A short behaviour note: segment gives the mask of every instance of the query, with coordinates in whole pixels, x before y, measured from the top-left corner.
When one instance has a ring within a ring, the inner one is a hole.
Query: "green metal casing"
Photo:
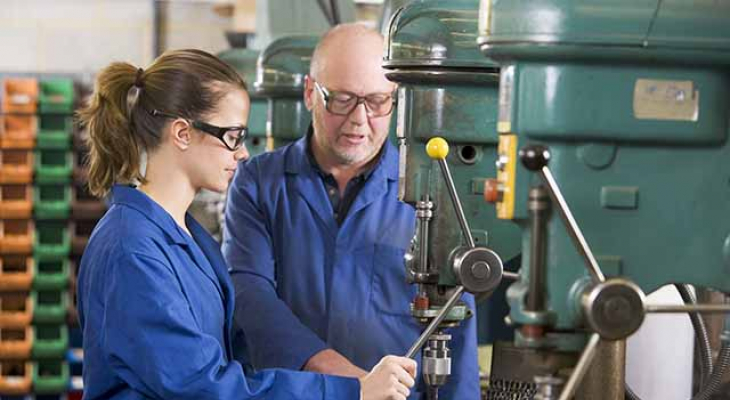
[[[498,136],[496,131],[499,73],[497,66],[483,57],[476,46],[478,14],[478,0],[436,1],[413,2],[398,10],[391,19],[384,61],[387,79],[399,83],[397,119],[397,132],[400,144],[399,197],[412,205],[427,195],[434,203],[434,216],[430,223],[429,261],[431,268],[439,270],[439,285],[454,286],[458,283],[449,265],[452,252],[465,244],[452,202],[437,162],[430,159],[425,150],[428,140],[439,135],[449,142],[450,150],[447,160],[476,244],[495,250],[507,261],[520,252],[520,231],[514,224],[496,219],[494,208],[484,202],[483,195],[484,179],[494,175]],[[488,335],[480,332],[480,339]]]
[[[427,156],[424,145],[434,136],[444,137],[451,145],[447,160],[477,244],[490,247],[508,259],[518,254],[520,249],[519,230],[512,224],[496,219],[495,212],[483,199],[483,180],[494,175],[494,162],[498,140],[496,128],[499,71],[495,65],[481,56],[475,44],[478,18],[478,0],[438,1],[413,2],[397,12],[391,22],[384,63],[388,79],[399,83],[397,129],[399,138],[408,147],[401,147],[400,193],[403,201],[413,204],[428,193],[437,208],[437,215],[431,225],[438,238],[439,246],[432,246],[434,260],[440,265],[445,265],[451,250],[464,243],[454,210],[437,163]],[[454,281],[441,281],[445,284],[454,284]]]
[[[259,52],[254,50],[242,48],[229,49],[217,55],[219,58],[234,68],[243,79],[247,86],[251,103],[249,113],[247,125],[248,127],[248,137],[245,142],[246,147],[249,153],[253,157],[266,151],[266,125],[268,102],[266,98],[261,96],[256,93],[253,87],[256,77],[256,69]]]
[[[318,40],[316,36],[290,36],[275,40],[261,52],[257,64],[256,79],[253,92],[257,95],[268,99],[268,110],[266,127],[269,150],[276,148],[294,141],[303,136],[311,120],[311,116],[304,103],[303,95],[304,87],[304,78],[309,73],[310,61]]]
[[[730,147],[727,142],[730,87],[730,2],[647,1],[625,0],[602,1],[484,0],[481,5],[479,43],[484,54],[502,65],[498,129],[501,136],[515,135],[518,148],[537,143],[548,146],[552,156],[549,167],[606,276],[626,276],[648,293],[667,283],[688,283],[730,292]],[[556,328],[577,330],[583,323],[577,306],[587,271],[555,209],[548,224],[547,267],[548,310],[554,314]],[[514,189],[515,198],[513,220],[524,227],[523,272],[529,263],[529,237],[527,201],[529,187],[542,182],[517,161]],[[512,320],[518,323],[535,323],[523,309],[526,280],[525,273],[521,282],[513,285],[508,292]]]

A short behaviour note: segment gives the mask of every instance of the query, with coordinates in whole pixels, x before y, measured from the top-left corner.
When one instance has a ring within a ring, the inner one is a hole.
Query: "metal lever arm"
[[[547,184],[548,191],[554,202],[558,204],[559,213],[577,249],[583,258],[594,282],[605,282],[605,277],[600,268],[572,213],[547,165],[550,159],[550,153],[544,146],[532,145],[524,148],[518,152],[524,166],[528,169],[537,172]]]
[[[645,305],[645,313],[730,313],[730,304],[696,304],[692,305]]]
[[[448,165],[445,160],[449,150],[448,144],[443,138],[435,137],[427,142],[426,150],[429,157],[438,161],[441,170],[445,181],[458,219],[462,230],[462,233],[470,249],[477,248],[474,241],[457,192]],[[408,351],[405,356],[412,359],[420,350],[439,325],[457,302],[465,290],[464,285],[459,285],[435,317]],[[508,274],[511,279],[518,279],[518,274]]]
[[[406,354],[405,357],[410,358],[414,358],[432,334],[450,311],[464,292],[464,286],[457,286],[456,290],[444,305],[436,316],[422,333],[417,340],[411,347]]]
[[[504,279],[518,280],[520,279],[520,275],[518,273],[507,271],[503,271],[502,275]]]
[[[546,147],[534,145],[520,149],[519,155],[523,164],[527,169],[538,173],[546,183],[548,191],[554,203],[558,204],[558,210],[562,220],[578,251],[582,257],[594,283],[602,285],[607,282],[598,264],[563,195],[548,166],[550,154]],[[593,333],[582,353],[578,362],[560,396],[558,400],[569,400],[574,394],[583,377],[588,370],[595,355],[597,347],[601,339],[601,335]],[[645,305],[639,309],[641,314],[650,313],[730,313],[730,305],[703,304],[695,305]],[[643,299],[644,294],[638,287],[631,283],[630,285],[617,285],[628,287],[634,286],[637,298]],[[614,285],[607,285],[608,290]],[[643,314],[640,318],[643,322]]]
[[[449,193],[464,237],[467,242],[469,248],[475,248],[476,246],[469,226],[464,213],[462,205],[455,187],[453,179],[446,160],[449,150],[448,143],[442,138],[436,137],[428,141],[426,149],[428,155],[433,159],[437,160],[447,187]]]
[[[538,173],[546,183],[548,192],[554,203],[558,205],[559,214],[573,242],[583,259],[594,283],[601,283],[607,281],[597,262],[559,187],[547,165],[550,159],[550,154],[547,148],[543,146],[533,145],[524,148],[519,151],[519,155],[523,164],[527,169]],[[598,333],[593,333],[584,349],[576,366],[561,393],[559,400],[569,400],[574,394],[577,387],[590,367],[601,337]]]
[[[590,367],[591,363],[596,351],[596,348],[600,341],[601,337],[598,333],[593,333],[590,338],[580,357],[580,358],[569,379],[562,391],[559,400],[569,400],[573,396],[576,389],[585,374]],[[730,313],[730,304],[699,304],[690,306],[674,305],[644,305],[644,312],[651,313]]]
[[[578,362],[560,395],[559,400],[569,400],[573,396],[578,385],[590,367],[596,352],[596,350],[600,340],[600,337],[596,332],[590,336],[589,340],[580,357]]]
[[[437,161],[442,172],[448,190],[464,237],[469,248],[475,248],[476,245],[472,236],[470,227],[464,213],[460,199],[456,190],[452,175],[445,159],[449,151],[448,143],[442,138],[438,137],[434,137],[427,143],[426,150],[429,157]],[[520,280],[519,274],[507,271],[503,271],[502,276],[507,279]]]
[[[448,144],[443,138],[437,137],[432,139],[427,143],[426,150],[429,157],[438,161],[441,170],[454,206],[462,231],[469,248],[474,248],[476,247],[457,192],[448,165],[445,160],[449,150]],[[465,290],[464,286],[459,285],[435,317],[404,356],[413,359],[439,325],[457,302]]]

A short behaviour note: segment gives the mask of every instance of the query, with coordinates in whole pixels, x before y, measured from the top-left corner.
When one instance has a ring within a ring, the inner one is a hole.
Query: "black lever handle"
[[[518,155],[523,164],[528,170],[537,171],[548,165],[551,155],[547,147],[540,145],[528,145],[519,150]]]

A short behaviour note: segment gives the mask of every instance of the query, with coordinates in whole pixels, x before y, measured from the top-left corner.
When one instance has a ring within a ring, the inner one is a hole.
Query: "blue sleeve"
[[[458,326],[452,329],[448,333],[452,335],[451,347],[452,353],[452,374],[449,378],[447,383],[440,391],[440,397],[447,399],[476,399],[480,397],[479,367],[478,362],[477,343],[476,314]],[[461,297],[470,309],[476,312],[476,307],[473,295],[466,294]]]
[[[104,355],[115,374],[134,390],[152,399],[176,399],[180,400],[207,399],[338,399],[359,397],[359,385],[358,381],[301,372],[272,370],[263,372],[247,380],[239,363],[226,361],[223,350],[216,339],[202,332],[190,308],[188,300],[169,264],[140,253],[131,252],[121,255],[110,263],[105,279],[102,329],[99,333]]]
[[[282,368],[300,370],[313,355],[328,348],[327,344],[299,320],[286,303],[280,299],[276,291],[275,268],[275,252],[270,231],[270,222],[259,204],[259,185],[250,170],[256,167],[250,162],[239,167],[228,194],[225,217],[225,231],[222,250],[227,263],[231,269],[231,275],[236,294],[235,315],[235,326],[241,330],[245,343],[248,360],[255,369]]]

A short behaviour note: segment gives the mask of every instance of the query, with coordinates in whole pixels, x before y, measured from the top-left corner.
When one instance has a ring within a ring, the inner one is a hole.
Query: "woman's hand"
[[[361,400],[405,400],[410,394],[409,388],[413,387],[415,383],[414,377],[418,366],[414,360],[407,358],[392,356],[386,356],[365,376],[360,378],[361,386]]]

